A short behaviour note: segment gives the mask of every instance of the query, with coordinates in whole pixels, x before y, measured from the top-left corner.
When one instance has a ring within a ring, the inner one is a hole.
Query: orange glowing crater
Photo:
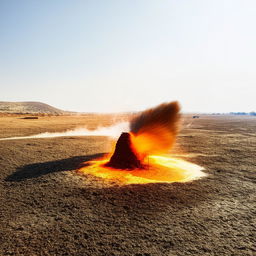
[[[126,170],[110,168],[103,166],[110,160],[108,159],[97,160],[89,162],[89,166],[81,168],[79,172],[86,174],[90,174],[103,179],[115,181],[124,184],[134,184],[157,183],[165,183],[182,182],[186,182],[201,178],[207,175],[203,171],[202,173],[203,168],[202,167],[184,160],[165,156],[149,155],[145,160],[145,168],[141,169]]]
[[[130,133],[122,133],[118,140],[114,151],[111,157],[107,157],[103,159],[89,162],[87,167],[80,168],[79,172],[96,176],[108,180],[113,180],[125,184],[163,183],[182,182],[191,181],[206,176],[202,167],[184,160],[167,156],[166,154],[173,145],[178,131],[179,111],[179,106],[177,102],[172,102],[163,104],[152,109],[146,110],[132,120],[130,124]]]

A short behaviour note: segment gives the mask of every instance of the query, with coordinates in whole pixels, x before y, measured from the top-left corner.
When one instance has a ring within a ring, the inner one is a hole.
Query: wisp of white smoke
[[[100,127],[94,130],[90,130],[85,128],[77,128],[75,129],[62,132],[52,132],[54,133],[48,132],[43,133],[27,136],[12,137],[6,138],[0,138],[0,140],[18,140],[23,139],[44,138],[48,138],[63,137],[72,136],[70,137],[79,136],[104,136],[113,137],[115,138],[119,136],[121,132],[128,132],[129,130],[129,122],[122,122],[106,127]]]

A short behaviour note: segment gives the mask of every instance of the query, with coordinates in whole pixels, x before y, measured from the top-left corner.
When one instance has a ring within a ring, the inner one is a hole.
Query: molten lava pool
[[[141,169],[126,170],[122,169],[116,169],[104,166],[108,161],[108,159],[97,160],[89,162],[89,165],[80,169],[79,172],[85,174],[90,174],[96,177],[102,178],[106,180],[113,181],[124,184],[134,184],[157,183],[162,183],[185,182],[191,181],[207,176],[203,171],[203,167],[200,166],[181,159],[174,158],[165,156],[161,156],[149,155],[145,161],[145,168]]]

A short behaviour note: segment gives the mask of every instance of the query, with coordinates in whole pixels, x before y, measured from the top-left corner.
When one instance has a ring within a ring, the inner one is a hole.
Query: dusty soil
[[[64,116],[56,116],[52,115],[46,116],[38,116],[38,119],[32,120],[24,118],[34,116],[32,115],[6,115],[0,114],[0,138],[20,136],[27,136],[40,133],[49,132],[60,132],[77,128],[95,129],[99,127],[109,126],[114,124],[119,121],[125,121],[129,120],[129,115],[122,114],[108,115],[110,114],[95,115],[91,114]]]
[[[208,177],[187,183],[130,185],[122,186],[90,176],[79,176],[76,171],[85,161],[99,156],[110,149],[111,141],[105,137],[72,137],[0,141],[0,255],[116,255],[152,256],[157,255],[232,255],[237,256],[256,255],[256,183],[256,117],[202,116],[198,119],[187,116],[173,153],[191,153],[187,157],[190,161],[205,167]],[[108,125],[112,122],[109,116],[85,116],[81,117],[46,117],[35,120],[26,120],[15,117],[0,117],[0,137],[21,136],[48,131],[61,131],[80,126],[93,128],[103,124]]]

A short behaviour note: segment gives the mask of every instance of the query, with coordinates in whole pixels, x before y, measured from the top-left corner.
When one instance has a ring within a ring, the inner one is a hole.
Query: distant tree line
[[[245,115],[256,116],[256,112],[252,111],[252,112],[247,113],[249,112],[230,112],[231,115]]]

